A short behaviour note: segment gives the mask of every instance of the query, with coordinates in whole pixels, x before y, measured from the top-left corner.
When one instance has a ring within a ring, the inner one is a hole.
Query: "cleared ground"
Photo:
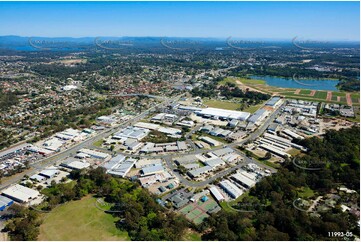
[[[237,103],[224,101],[214,100],[208,100],[203,103],[209,107],[216,108],[218,108],[230,110],[236,110],[240,108],[241,106],[241,104]]]
[[[43,223],[40,228],[40,234],[38,239],[43,241],[46,240],[103,240],[130,240],[126,232],[121,231],[115,227],[115,218],[110,214],[106,214],[105,212],[101,211],[95,207],[95,203],[96,199],[90,196],[89,196],[77,201],[72,201],[66,204],[60,206],[54,209],[49,214],[44,214]]]

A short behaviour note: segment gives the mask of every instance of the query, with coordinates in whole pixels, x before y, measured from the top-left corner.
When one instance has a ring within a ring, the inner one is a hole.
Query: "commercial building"
[[[41,194],[37,191],[21,185],[16,184],[2,191],[2,195],[3,195],[16,201],[22,203],[26,203],[40,195]]]
[[[224,180],[220,182],[220,186],[233,198],[235,199],[242,195],[243,193],[243,191],[230,181],[228,180]]]
[[[246,112],[236,111],[223,109],[213,108],[205,108],[200,111],[196,111],[195,113],[200,116],[207,118],[217,119],[230,120],[234,119],[239,120],[245,121],[250,115],[250,113]]]

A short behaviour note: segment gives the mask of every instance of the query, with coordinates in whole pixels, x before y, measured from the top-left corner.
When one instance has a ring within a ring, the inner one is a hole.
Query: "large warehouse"
[[[221,119],[230,120],[234,119],[239,120],[243,120],[241,121],[247,120],[250,115],[250,113],[246,112],[236,111],[223,109],[213,108],[205,108],[200,111],[196,111],[195,113],[203,117],[215,119]]]
[[[12,199],[19,202],[24,203],[29,202],[30,200],[35,198],[39,196],[41,194],[37,191],[21,185],[16,184],[2,191],[2,193],[3,195]]]

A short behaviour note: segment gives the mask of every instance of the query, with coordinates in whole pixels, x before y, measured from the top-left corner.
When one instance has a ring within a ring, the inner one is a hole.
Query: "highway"
[[[44,168],[75,154],[81,149],[87,147],[92,147],[94,142],[109,136],[112,133],[117,131],[122,127],[130,125],[142,119],[158,108],[158,107],[165,106],[177,100],[185,94],[182,94],[172,98],[168,98],[161,96],[138,94],[119,94],[119,96],[147,96],[151,98],[155,98],[165,100],[135,117],[116,126],[107,129],[65,150],[48,157],[39,160],[39,162],[32,164],[30,169],[18,174],[12,175],[14,176],[4,178],[1,182],[0,189],[4,189],[12,184],[19,182],[23,177],[25,175],[31,176]],[[195,187],[199,187],[207,185],[220,177],[224,176],[243,166],[248,163],[253,162],[260,166],[268,169],[272,172],[276,172],[276,170],[246,156],[241,152],[239,150],[235,149],[237,153],[244,157],[244,162],[233,167],[227,169],[216,174],[212,177],[202,182],[191,182],[178,173],[174,171],[176,168],[172,159],[172,158],[183,155],[194,154],[200,154],[205,152],[209,152],[221,149],[225,147],[235,148],[238,146],[250,141],[254,140],[262,134],[279,113],[281,109],[282,105],[272,113],[264,122],[261,127],[260,127],[243,140],[238,142],[227,144],[221,147],[217,147],[210,149],[198,149],[189,138],[192,133],[194,133],[197,127],[192,129],[187,135],[187,142],[191,144],[194,150],[194,151],[179,154],[167,155],[149,156],[131,155],[119,152],[125,156],[139,158],[162,158],[165,160],[168,167],[179,179],[184,185]],[[219,70],[217,72],[235,68],[233,67]]]
[[[16,174],[10,177],[7,177],[2,180],[0,185],[0,189],[4,189],[12,184],[19,182],[23,178],[24,174],[30,176],[47,167],[56,163],[57,162],[62,160],[69,156],[76,154],[78,150],[88,147],[93,145],[93,143],[108,136],[112,133],[117,131],[120,127],[127,126],[142,119],[161,106],[164,106],[168,104],[177,100],[185,94],[181,94],[173,98],[170,98],[157,105],[147,110],[135,117],[131,119],[116,126],[107,129],[99,133],[94,136],[87,139],[73,146],[68,149],[55,154],[49,157],[44,158],[40,160],[36,163],[31,165],[30,169],[24,172]]]

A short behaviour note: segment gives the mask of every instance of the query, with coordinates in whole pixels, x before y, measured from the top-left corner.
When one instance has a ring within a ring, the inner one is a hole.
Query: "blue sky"
[[[225,38],[229,36],[243,38],[255,38],[288,39],[298,36],[304,38],[322,40],[359,40],[360,32],[360,26],[359,22],[360,14],[359,2],[0,2],[0,35],[41,36],[51,37],[120,36],[158,36],[181,37],[216,37]]]

